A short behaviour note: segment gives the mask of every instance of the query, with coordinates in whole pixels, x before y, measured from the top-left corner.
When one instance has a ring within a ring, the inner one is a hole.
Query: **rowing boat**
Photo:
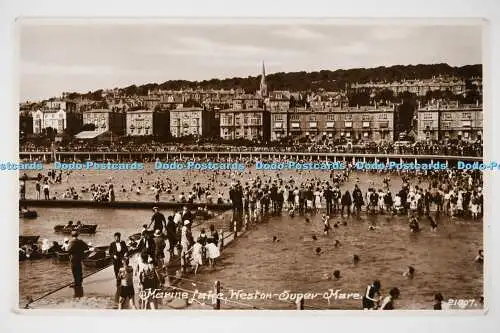
[[[74,227],[68,227],[64,225],[57,225],[54,227],[54,231],[58,233],[69,234],[73,231],[78,231],[78,233],[83,234],[93,234],[95,233],[98,226],[97,224],[91,224],[89,225],[82,225],[78,228]]]

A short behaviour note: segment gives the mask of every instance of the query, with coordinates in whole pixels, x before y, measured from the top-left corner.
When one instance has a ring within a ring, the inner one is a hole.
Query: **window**
[[[347,132],[345,136],[347,137],[351,137],[351,133],[349,132]]]
[[[345,114],[344,119],[346,121],[351,121],[352,119],[352,115],[350,114]]]
[[[463,112],[462,115],[462,119],[472,119],[472,114],[469,112]]]
[[[335,115],[331,114],[328,114],[327,116],[327,120],[330,121],[334,121],[335,119]]]
[[[345,121],[344,123],[346,128],[352,128],[352,122],[350,121]]]
[[[472,127],[472,121],[470,120],[466,120],[462,121],[462,127]]]
[[[369,136],[369,133],[368,132],[364,132],[363,134],[363,138],[364,136],[365,138]]]
[[[312,128],[316,128],[317,126],[317,122],[313,121],[309,122],[309,127]]]
[[[443,119],[446,120],[451,120],[452,118],[452,117],[451,113],[443,113]]]
[[[433,114],[429,112],[425,112],[427,113],[423,113],[423,117],[421,117],[425,120],[433,119]]]
[[[326,123],[326,127],[329,128],[334,128],[334,121],[329,121]]]
[[[431,121],[424,121],[423,124],[424,124],[424,128],[432,128],[433,126],[433,122]]]
[[[365,121],[369,121],[371,120],[371,116],[369,115],[362,115],[362,120]]]
[[[292,128],[300,128],[300,123],[296,122],[292,122],[291,125]]]
[[[385,113],[381,113],[383,114],[379,114],[378,118],[381,120],[386,120],[388,117],[389,116]]]
[[[283,116],[280,114],[276,114],[274,117],[275,121],[281,121],[283,120]]]
[[[290,120],[299,120],[299,115],[290,115]]]
[[[451,128],[451,121],[443,121],[442,123],[442,127],[443,129],[447,129]]]
[[[278,129],[284,128],[283,127],[283,123],[281,122],[276,122],[274,127]]]
[[[310,122],[311,121],[316,121],[316,116],[312,115],[309,117]]]
[[[370,127],[370,122],[368,121],[364,121],[362,124],[363,128],[367,128]]]

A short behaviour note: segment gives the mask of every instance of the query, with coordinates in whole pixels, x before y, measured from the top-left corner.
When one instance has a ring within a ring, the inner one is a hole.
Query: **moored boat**
[[[84,260],[83,258],[83,264],[88,267],[98,268],[102,268],[111,264],[111,256],[108,255],[105,250],[99,249],[103,247],[98,247],[100,248],[94,248],[94,251],[89,254]]]
[[[73,231],[77,231],[81,234],[93,234],[95,233],[98,226],[97,224],[92,224],[88,225],[82,225],[78,228],[74,227],[68,227],[64,225],[57,225],[54,227],[54,231],[58,233],[69,234]]]
[[[20,235],[19,238],[19,247],[21,247],[25,245],[29,245],[37,243],[40,236],[39,235],[33,236],[28,236]]]
[[[95,259],[89,258],[83,259],[83,264],[88,267],[98,268],[102,268],[111,264],[112,258],[109,256],[107,256],[103,258]]]
[[[36,211],[29,210],[23,211],[21,210],[19,213],[19,217],[21,218],[30,219],[34,219],[38,216]]]
[[[70,256],[69,252],[56,252],[56,259],[59,261],[69,261],[70,257]]]

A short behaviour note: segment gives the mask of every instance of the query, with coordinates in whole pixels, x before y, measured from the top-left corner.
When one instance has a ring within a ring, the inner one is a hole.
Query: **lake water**
[[[331,289],[348,294],[363,294],[366,286],[376,279],[381,281],[383,294],[387,295],[390,288],[398,287],[402,293],[396,304],[397,309],[431,309],[435,292],[441,292],[446,299],[478,299],[483,293],[483,267],[472,260],[483,246],[483,220],[476,221],[442,218],[437,232],[431,232],[428,225],[423,224],[423,232],[414,235],[408,231],[407,218],[379,216],[375,218],[377,230],[368,230],[367,216],[363,214],[362,219],[346,218],[347,226],[342,225],[328,236],[322,236],[321,214],[311,217],[311,223],[306,223],[303,217],[274,217],[250,230],[224,251],[214,272],[203,267],[197,277],[190,277],[196,282],[184,282],[184,288],[193,290],[193,284],[201,290],[212,289],[215,280],[221,280],[224,296],[230,296],[239,303],[223,302],[222,308],[246,308],[246,304],[262,308],[279,309],[294,309],[293,300],[277,300],[278,296],[263,300],[251,300],[237,297],[233,292],[240,290],[250,293],[260,292],[279,295],[286,291],[292,293],[314,293],[321,295]],[[150,221],[151,211],[147,210],[36,208],[39,218],[32,220],[20,220],[19,233],[25,235],[40,235],[40,239],[62,240],[64,236],[54,234],[53,225],[66,223],[70,220],[99,225],[96,235],[82,235],[81,238],[96,245],[105,245],[112,241],[114,232],[119,231],[125,236],[137,232],[141,225]],[[60,263],[50,260],[19,262],[19,273],[20,305],[27,296],[35,298],[72,281],[72,275],[67,263]],[[214,183],[210,181],[210,172],[194,173],[178,172],[158,173],[145,171],[142,176],[145,184],[160,177],[169,179],[179,185],[179,191],[188,190],[193,183],[212,184],[221,190],[232,180],[229,174],[220,175]],[[139,180],[138,173],[114,172],[99,172],[91,173],[73,172],[68,183],[51,186],[55,190],[61,191],[68,186],[75,186],[78,190],[82,184],[103,183],[112,177],[114,185],[129,187],[132,179]],[[319,296],[305,302],[306,308],[361,309],[361,300],[340,300],[333,297],[329,301]],[[370,181],[381,187],[383,177],[359,172],[360,186],[364,194]],[[117,195],[117,200],[152,200],[152,193],[146,192],[138,196],[129,192]],[[298,180],[318,175],[326,179],[329,174],[284,172],[283,177],[292,176]],[[415,268],[415,277],[410,280],[401,275],[409,264]],[[245,181],[252,177],[266,174],[248,169],[239,179]],[[339,270],[342,277],[338,280],[330,280],[326,278],[335,270]],[[392,187],[399,188],[402,182],[395,177],[391,182]],[[360,263],[355,267],[352,263],[353,254],[360,256]],[[28,196],[33,196],[33,183],[28,185]],[[321,246],[322,254],[316,255],[314,250]],[[335,240],[340,240],[341,247],[334,247]],[[272,242],[273,235],[279,238],[279,242]],[[354,183],[350,182],[345,187],[352,189]],[[85,267],[85,274],[93,271]],[[316,235],[318,240],[313,240],[311,235]]]

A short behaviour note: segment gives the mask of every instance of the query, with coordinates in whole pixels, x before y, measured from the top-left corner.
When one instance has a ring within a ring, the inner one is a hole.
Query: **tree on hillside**
[[[88,124],[84,124],[82,128],[82,131],[95,131],[95,124],[91,123],[86,123]]]
[[[360,92],[358,93],[353,93],[348,95],[349,105],[353,107],[358,106],[365,106],[370,105],[370,96],[368,93],[364,92]]]

